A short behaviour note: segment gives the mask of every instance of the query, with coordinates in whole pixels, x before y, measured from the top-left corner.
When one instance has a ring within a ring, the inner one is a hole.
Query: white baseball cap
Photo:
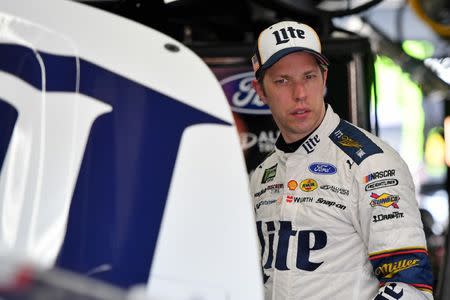
[[[253,69],[257,79],[261,70],[266,70],[283,57],[293,52],[302,51],[308,52],[314,55],[319,63],[327,67],[329,63],[328,59],[321,53],[321,42],[315,30],[308,25],[293,21],[281,21],[267,28],[261,32],[258,38],[255,54],[252,58]]]

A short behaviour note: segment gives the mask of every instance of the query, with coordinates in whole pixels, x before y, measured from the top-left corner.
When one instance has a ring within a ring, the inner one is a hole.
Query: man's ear
[[[328,69],[325,69],[323,73],[323,77],[324,81],[323,79],[323,85],[325,89],[326,86],[328,72]]]
[[[261,101],[265,104],[267,104],[265,95],[264,90],[262,86],[259,82],[258,80],[254,79],[252,81],[252,85],[259,97]]]

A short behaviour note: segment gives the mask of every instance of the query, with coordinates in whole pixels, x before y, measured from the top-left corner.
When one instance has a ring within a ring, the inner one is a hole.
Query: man
[[[280,133],[275,149],[252,174],[251,185],[255,208],[258,235],[261,243],[262,266],[266,299],[428,299],[432,299],[432,275],[428,259],[426,243],[412,179],[406,164],[392,148],[375,136],[339,118],[330,105],[323,102],[329,63],[322,53],[319,37],[310,26],[296,22],[284,21],[273,25],[261,32],[252,62],[256,79],[252,83],[261,100],[269,106]]]

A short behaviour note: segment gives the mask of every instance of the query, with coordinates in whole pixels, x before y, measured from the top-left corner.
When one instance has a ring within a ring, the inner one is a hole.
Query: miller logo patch
[[[342,134],[337,142],[341,145],[345,147],[349,147],[358,148],[359,150],[363,146],[356,141],[344,134]]]
[[[399,261],[391,263],[387,263],[383,264],[375,270],[375,274],[384,278],[391,278],[398,273],[405,270],[419,265],[419,260],[417,259],[404,259]]]
[[[382,149],[378,147],[375,143],[358,128],[343,120],[341,120],[339,124],[335,129],[328,137],[343,151],[358,165],[365,159],[370,156],[379,153],[383,153]]]

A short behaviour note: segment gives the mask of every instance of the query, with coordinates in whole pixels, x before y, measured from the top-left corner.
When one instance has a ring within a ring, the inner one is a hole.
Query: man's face
[[[283,137],[287,143],[291,143],[303,138],[312,132],[321,122],[325,114],[324,93],[327,75],[327,70],[322,74],[320,69],[313,55],[305,52],[295,52],[285,56],[272,66],[266,70],[263,81],[264,87],[255,80],[253,81],[253,85],[261,100],[270,107],[274,119],[281,132]]]

